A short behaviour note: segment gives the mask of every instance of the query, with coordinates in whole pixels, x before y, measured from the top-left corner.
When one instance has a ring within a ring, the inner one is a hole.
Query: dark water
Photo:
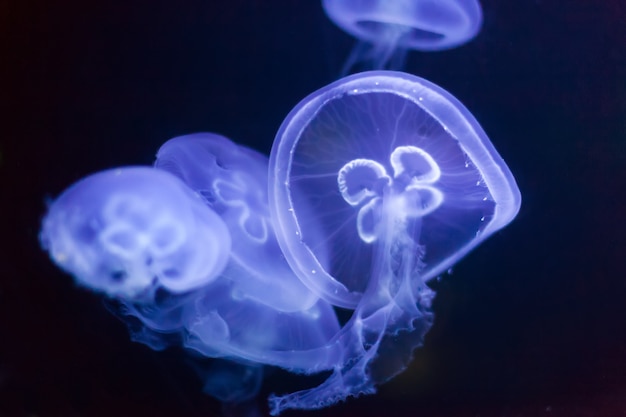
[[[129,341],[124,325],[108,314],[97,297],[74,287],[70,278],[56,269],[38,247],[37,233],[46,200],[83,175],[114,166],[151,163],[158,146],[170,137],[197,131],[215,131],[267,153],[283,116],[305,95],[334,80],[354,41],[326,20],[318,0],[222,0],[91,2],[12,1],[0,1],[0,234],[0,416],[222,416],[220,404],[200,393],[200,386],[175,352],[155,353]],[[483,0],[485,25],[475,42],[444,53],[410,53],[406,70],[435,82],[456,95],[476,116],[517,178],[524,199],[519,218],[472,253],[437,284],[436,323],[408,371],[382,387],[379,394],[321,411],[288,415],[377,416],[385,415],[428,416],[625,416],[626,410],[626,4],[615,0],[524,0],[501,2]],[[262,393],[285,384],[285,373],[272,374]]]

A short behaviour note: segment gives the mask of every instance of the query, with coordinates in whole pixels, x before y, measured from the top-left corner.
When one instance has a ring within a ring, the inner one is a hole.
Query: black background
[[[200,385],[175,352],[157,353],[129,341],[124,325],[108,313],[97,296],[75,287],[70,277],[57,270],[38,247],[37,233],[46,202],[83,175],[114,166],[151,163],[158,146],[170,137],[198,131],[214,131],[266,153],[284,116],[303,97],[335,79],[354,41],[327,20],[318,0],[218,0],[88,1],[0,0],[0,416],[212,416],[228,414],[215,400],[200,394]],[[465,258],[437,284],[436,323],[408,370],[380,389],[380,393],[320,411],[288,415],[435,416],[626,416],[626,57],[626,4],[617,0],[483,0],[484,27],[472,43],[443,53],[409,53],[406,70],[439,84],[460,99],[478,119],[514,173],[524,201],[518,219]],[[277,371],[263,388],[264,395],[288,376]],[[258,399],[261,414],[266,412],[263,398]]]

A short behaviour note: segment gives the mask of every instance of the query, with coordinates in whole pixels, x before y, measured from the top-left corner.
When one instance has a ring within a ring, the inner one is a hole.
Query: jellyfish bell
[[[372,43],[389,43],[396,47],[426,51],[449,49],[467,42],[476,36],[482,23],[482,12],[478,0],[337,0],[323,0],[322,5],[329,18],[342,29],[357,38]]]
[[[474,38],[478,32],[482,23],[482,13],[480,5],[477,0],[323,0],[322,4],[326,14],[337,26],[366,44],[360,43],[355,49],[346,63],[344,70],[348,70],[357,62],[372,62],[372,69],[401,69],[406,50],[432,51],[450,49],[465,43]]]
[[[270,157],[270,206],[283,252],[302,282],[320,297],[337,306],[353,309],[359,304],[371,281],[385,275],[382,266],[392,275],[402,274],[396,270],[407,264],[407,256],[413,257],[411,269],[416,271],[420,281],[428,281],[446,270],[482,241],[512,220],[519,210],[521,197],[512,174],[472,114],[451,94],[434,84],[411,74],[387,71],[373,71],[350,76],[333,83],[308,96],[291,111],[278,131]],[[324,256],[324,264],[317,255],[321,249]]]
[[[225,223],[176,177],[165,172],[146,167],[125,167],[100,172],[84,178],[67,189],[51,205],[44,219],[40,237],[43,245],[57,265],[74,276],[78,283],[110,296],[133,302],[151,302],[157,288],[163,288],[172,293],[183,293],[210,283],[222,273],[229,255],[231,239]]]
[[[318,299],[293,273],[283,256],[277,242],[268,206],[268,157],[251,149],[234,143],[225,137],[214,133],[197,133],[169,139],[158,151],[155,167],[170,172],[181,179],[204,199],[205,203],[224,220],[232,237],[232,246],[229,264],[224,272],[225,276],[238,284],[233,288],[238,298],[248,298],[267,305],[276,310],[286,312],[302,311],[313,307]],[[325,255],[321,252],[322,263]]]

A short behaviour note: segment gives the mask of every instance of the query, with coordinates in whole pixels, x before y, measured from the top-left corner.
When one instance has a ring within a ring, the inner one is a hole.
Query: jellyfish
[[[129,301],[153,302],[157,289],[162,288],[172,293],[180,293],[204,286],[217,278],[225,268],[230,253],[231,239],[225,222],[181,181],[171,174],[147,167],[124,167],[96,173],[81,180],[66,190],[51,205],[44,219],[40,236],[42,244],[57,265],[75,277],[77,283],[107,295]]]
[[[223,136],[212,133],[196,133],[170,139],[159,149],[155,163],[157,169],[167,171],[181,179],[189,188],[202,197],[206,205],[219,215],[227,225],[232,239],[229,264],[223,275],[236,282],[241,296],[253,299],[280,311],[289,312],[305,310],[317,302],[318,298],[297,278],[283,257],[274,232],[268,205],[268,157],[251,149],[238,145]],[[322,261],[327,255],[319,254]]]
[[[322,4],[325,12],[336,25],[359,40],[345,64],[342,73],[346,74],[355,64],[364,64],[367,69],[387,69],[398,70],[402,69],[407,50],[412,49],[422,51],[435,51],[453,48],[469,41],[476,36],[482,23],[482,13],[480,5],[477,0],[323,0]]]
[[[426,284],[449,268],[486,238],[510,222],[520,209],[521,197],[512,174],[472,114],[448,92],[424,79],[400,72],[374,71],[346,77],[312,94],[299,103],[286,118],[279,130],[270,155],[270,209],[281,248],[293,270],[311,291],[334,306],[352,310],[352,316],[342,329],[338,338],[344,357],[326,382],[308,390],[275,396],[270,399],[272,414],[278,414],[288,408],[319,408],[349,397],[374,392],[376,386],[402,371],[410,357],[376,366],[386,359],[378,352],[396,338],[407,337],[416,348],[433,321],[430,303],[434,295]]]
[[[512,174],[470,112],[448,92],[421,78],[400,72],[376,71],[346,77],[312,94],[291,110],[278,132],[269,158],[217,134],[202,133],[172,138],[159,149],[154,167],[125,167],[93,174],[71,186],[53,202],[42,223],[41,242],[55,263],[73,276],[78,283],[108,296],[110,309],[128,323],[132,339],[158,350],[181,345],[195,358],[210,358],[210,366],[201,368],[206,392],[226,402],[246,401],[258,393],[264,366],[276,366],[298,374],[330,373],[324,382],[306,390],[269,396],[270,412],[275,416],[288,409],[313,409],[325,407],[352,396],[374,393],[377,386],[403,371],[434,321],[431,306],[434,293],[427,284],[516,216],[522,199]]]

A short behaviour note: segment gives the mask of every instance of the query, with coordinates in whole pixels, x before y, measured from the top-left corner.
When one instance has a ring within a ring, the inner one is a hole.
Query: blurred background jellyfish
[[[214,280],[223,272],[230,254],[231,238],[225,222],[182,182],[171,174],[146,167],[128,167],[105,171],[86,177],[67,189],[50,207],[42,226],[41,239],[43,246],[57,265],[74,276],[78,283],[99,292],[130,301],[153,302],[156,289],[162,288],[172,293],[181,293],[206,285]]]
[[[270,207],[281,246],[290,265],[312,292],[333,305],[354,310],[352,317],[342,330],[343,364],[320,387],[271,398],[272,412],[276,414],[287,408],[319,408],[347,397],[374,392],[376,384],[383,382],[404,369],[412,349],[405,350],[406,357],[376,368],[385,357],[377,356],[378,350],[392,339],[411,333],[413,347],[420,345],[431,324],[430,302],[434,293],[424,284],[451,266],[487,237],[510,222],[519,210],[521,197],[513,176],[471,113],[449,93],[426,80],[404,73],[380,71],[362,73],[342,79],[312,94],[297,105],[283,122],[273,146],[270,159]]]
[[[268,157],[246,147],[237,145],[225,137],[211,133],[198,133],[169,139],[158,151],[155,167],[170,172],[186,183],[189,188],[201,196],[205,203],[225,221],[232,237],[230,263],[223,275],[236,282],[241,295],[266,304],[277,310],[288,312],[305,310],[317,302],[317,296],[310,292],[293,273],[290,267],[283,258],[273,230],[273,224],[269,214],[267,185]],[[327,254],[322,254],[320,258],[325,259]]]
[[[325,12],[336,25],[359,40],[344,65],[342,74],[346,74],[356,65],[363,65],[365,69],[402,69],[407,50],[432,51],[450,49],[465,43],[474,38],[480,29],[482,22],[482,10],[477,0],[323,0],[322,4]]]

